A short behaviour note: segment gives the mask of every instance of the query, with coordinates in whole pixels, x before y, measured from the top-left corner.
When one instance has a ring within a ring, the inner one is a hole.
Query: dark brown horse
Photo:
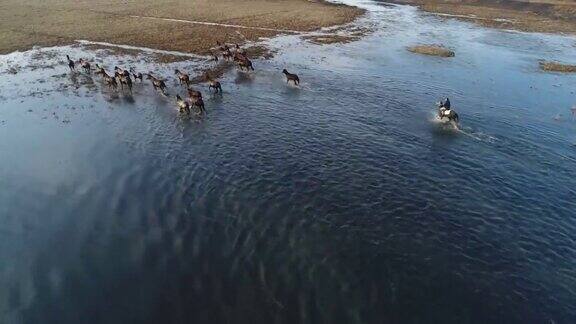
[[[287,81],[288,84],[291,80],[295,85],[299,85],[300,80],[299,79],[298,75],[290,73],[285,69],[283,69],[282,73],[285,74]]]
[[[69,55],[66,55],[68,63],[69,68],[71,71],[75,71],[75,65],[74,61],[70,59]]]

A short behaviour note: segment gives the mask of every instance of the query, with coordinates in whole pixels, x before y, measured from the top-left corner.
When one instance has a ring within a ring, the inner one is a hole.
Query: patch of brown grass
[[[453,57],[455,56],[455,52],[443,46],[435,45],[416,45],[407,48],[410,52],[427,55],[443,57]]]
[[[305,39],[311,42],[311,43],[320,45],[323,44],[333,44],[338,43],[343,44],[351,42],[359,39],[359,37],[357,36],[341,35],[325,35],[317,36],[319,35],[315,35],[313,36],[308,36],[302,37]]]
[[[540,64],[540,68],[545,71],[557,72],[570,73],[576,73],[576,65],[572,65],[560,63],[559,62],[547,61],[541,61]]]

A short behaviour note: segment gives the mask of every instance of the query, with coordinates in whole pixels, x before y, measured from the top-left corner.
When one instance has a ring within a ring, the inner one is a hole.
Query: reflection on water
[[[52,49],[54,57],[42,57],[40,68],[28,64],[35,60],[23,54],[4,57],[0,80],[0,272],[0,323],[361,323],[572,322],[576,318],[575,231],[576,122],[569,112],[575,101],[576,77],[537,72],[539,58],[569,59],[573,38],[488,30],[465,23],[422,14],[409,7],[379,6],[363,2],[372,12],[359,23],[378,27],[359,42],[342,45],[314,46],[291,35],[269,41],[281,51],[272,61],[256,61],[257,71],[249,74],[232,71],[223,78],[224,96],[210,97],[204,84],[208,116],[203,119],[181,119],[172,100],[155,93],[149,83],[135,85],[133,97],[106,89],[97,76],[70,75],[61,60],[65,51],[76,57],[94,55],[80,48]],[[172,75],[174,67],[192,72],[200,67],[196,61],[162,65],[139,58],[121,63],[170,77],[169,92],[183,94]],[[457,132],[432,122],[435,101],[449,95],[461,117],[462,129]],[[456,49],[456,57],[449,60],[418,56],[404,50],[413,43],[442,43]],[[285,67],[301,76],[302,87],[286,86],[281,71]],[[121,58],[98,57],[111,68]],[[17,65],[21,68],[15,75],[4,72]]]

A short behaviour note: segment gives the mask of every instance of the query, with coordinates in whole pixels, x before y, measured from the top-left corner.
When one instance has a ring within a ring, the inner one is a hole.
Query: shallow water
[[[135,85],[133,96],[106,89],[98,77],[69,73],[63,60],[64,53],[94,58],[112,68],[115,64],[156,71],[169,78],[169,93],[178,89],[171,72],[175,67],[197,72],[204,63],[199,59],[170,64],[158,64],[146,53],[134,58],[90,51],[80,46],[32,51],[0,57],[0,322],[13,323],[383,323],[568,323],[576,321],[576,188],[576,120],[569,109],[576,104],[576,76],[538,72],[538,59],[571,60],[576,44],[575,38],[492,30],[419,12],[413,8],[352,1],[371,10],[368,16],[355,24],[373,29],[363,40],[343,45],[320,46],[302,42],[296,34],[267,41],[278,53],[271,61],[255,61],[255,73],[230,72],[223,77],[224,95],[210,97],[204,84],[208,117],[182,118],[174,108],[173,100],[155,93],[149,83]],[[461,117],[461,131],[434,122],[434,102],[448,95]],[[444,59],[410,54],[404,47],[418,43],[442,43],[456,50],[456,58]],[[285,67],[301,76],[301,87],[287,86],[280,71]],[[18,74],[7,73],[14,66]]]

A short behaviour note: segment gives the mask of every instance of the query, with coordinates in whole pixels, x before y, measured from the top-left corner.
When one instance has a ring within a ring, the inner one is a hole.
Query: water
[[[132,97],[108,91],[97,77],[71,76],[62,62],[63,53],[95,57],[110,67],[120,63],[170,76],[170,92],[178,88],[171,73],[175,66],[192,72],[203,64],[200,59],[163,65],[144,54],[134,59],[92,52],[82,47],[54,48],[0,58],[0,261],[0,323],[573,323],[576,319],[576,218],[576,121],[569,110],[575,103],[576,76],[538,72],[538,59],[571,60],[576,42],[574,38],[493,30],[421,13],[410,7],[391,7],[368,1],[355,3],[370,9],[369,15],[356,24],[373,29],[363,40],[343,45],[317,46],[291,35],[267,41],[278,52],[272,61],[255,61],[256,72],[248,74],[231,71],[223,77],[224,96],[207,96],[208,117],[186,119],[178,115],[172,100],[154,93],[150,84],[136,85]],[[461,131],[434,122],[434,102],[448,95],[461,117]],[[406,52],[405,47],[417,43],[443,43],[457,51],[454,59],[425,57]],[[301,76],[302,87],[287,86],[280,71],[285,67]],[[4,72],[15,65],[21,69],[15,76]],[[33,65],[39,62],[53,66],[44,68]]]

